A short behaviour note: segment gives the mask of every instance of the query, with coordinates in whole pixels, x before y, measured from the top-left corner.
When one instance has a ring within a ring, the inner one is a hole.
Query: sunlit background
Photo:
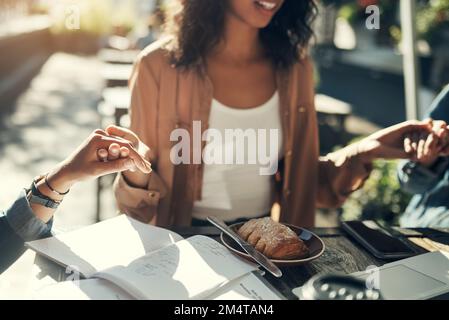
[[[0,208],[6,208],[15,198],[21,188],[27,187],[33,177],[46,171],[63,159],[94,129],[112,123],[128,125],[129,92],[126,87],[134,59],[140,50],[163,35],[164,12],[168,1],[143,0],[0,0]],[[449,81],[449,0],[430,0],[410,1],[417,5],[410,16],[401,15],[401,1],[390,0],[328,1],[320,0],[320,15],[315,27],[316,37],[313,53],[316,65],[317,108],[320,124],[321,152],[325,153],[378,129],[405,120],[412,108],[422,117],[435,96]],[[362,192],[357,192],[345,206],[344,210],[319,213],[318,226],[331,226],[337,224],[342,215],[347,218],[377,218],[394,224],[410,198],[400,190],[396,178],[396,162],[378,162],[372,177]],[[98,182],[86,182],[75,187],[58,212],[55,225],[60,229],[69,229],[89,224],[116,215],[116,210],[111,190],[112,177],[107,177]],[[380,9],[380,29],[367,29],[366,22],[370,15],[365,9],[374,4]],[[403,30],[406,20],[414,25],[417,30],[412,43],[406,42]],[[415,104],[411,103],[410,91],[406,94],[405,79],[412,83],[418,100]],[[403,60],[406,46],[416,48],[416,60]],[[407,70],[418,78],[410,80]]]

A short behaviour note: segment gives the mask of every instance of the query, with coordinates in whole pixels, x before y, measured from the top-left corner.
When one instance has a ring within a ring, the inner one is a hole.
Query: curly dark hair
[[[219,42],[223,36],[225,24],[225,15],[228,8],[228,0],[187,0],[178,12],[168,12],[169,16],[166,32],[173,37],[168,47],[172,55],[173,63],[179,67],[189,67],[196,64],[209,53]],[[283,5],[273,18],[269,25],[260,31],[260,38],[268,56],[276,66],[288,68],[303,56],[313,35],[312,26],[318,9],[314,0],[285,0]]]

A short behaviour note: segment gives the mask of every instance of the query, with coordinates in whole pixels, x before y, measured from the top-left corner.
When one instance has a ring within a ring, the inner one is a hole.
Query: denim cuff
[[[31,241],[39,239],[43,237],[51,235],[51,231],[53,219],[47,224],[42,221],[35,216],[31,208],[26,195],[26,191],[23,189],[19,196],[10,208],[6,212],[6,218],[8,222],[11,227],[16,233],[19,236],[25,241]]]
[[[432,179],[436,178],[442,174],[446,169],[449,162],[449,158],[439,158],[436,164],[435,164],[430,168],[425,167],[419,164],[420,163],[411,162],[407,162],[402,169],[405,174],[409,175],[418,174],[423,177],[431,178]]]

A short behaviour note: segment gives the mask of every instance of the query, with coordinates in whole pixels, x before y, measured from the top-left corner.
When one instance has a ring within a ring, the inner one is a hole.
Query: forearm
[[[366,161],[359,153],[359,148],[357,144],[353,144],[346,147],[319,159],[319,179],[318,184],[319,188],[318,192],[317,205],[324,208],[335,208],[341,206],[350,194],[362,187],[365,181],[369,176],[371,172],[372,166],[370,161]]]
[[[57,166],[45,176],[45,178],[40,179],[36,184],[38,191],[44,196],[58,203],[62,202],[64,198],[64,194],[68,193],[72,186],[75,184],[76,180],[66,168],[64,164],[61,164]],[[56,210],[36,203],[31,203],[31,208],[35,216],[42,221],[46,223],[51,220]]]

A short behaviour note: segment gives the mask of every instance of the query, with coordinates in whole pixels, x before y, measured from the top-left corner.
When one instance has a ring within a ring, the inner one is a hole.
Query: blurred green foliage
[[[449,0],[419,0],[417,3],[417,11],[416,18],[417,28],[420,39],[427,41],[432,46],[446,40],[443,37],[443,31],[449,29]],[[381,12],[381,23],[383,27],[379,30],[380,34],[386,30],[393,43],[400,43],[402,36],[401,28],[399,18],[399,1],[383,0],[376,0]],[[339,16],[347,20],[350,24],[354,25],[363,21],[366,17],[365,10],[360,1],[339,1],[340,7],[339,12]],[[333,1],[325,1],[325,3],[330,3]],[[375,0],[366,2],[376,2]]]
[[[355,24],[357,22],[359,15],[359,8],[356,2],[352,3],[346,4],[341,7],[339,11],[339,17],[340,17],[346,20],[351,24]]]
[[[432,0],[425,5],[421,5],[418,12],[417,17],[417,28],[420,35],[422,39],[426,40],[432,45],[438,42],[444,40],[440,38],[441,34],[444,29],[449,30],[449,0]]]
[[[428,42],[432,46],[439,43],[444,40],[443,35],[443,31],[449,29],[449,0],[422,0],[417,2],[416,24],[419,38]],[[388,26],[391,37],[396,43],[400,43],[402,36],[401,28],[398,21],[392,21],[391,25]],[[387,11],[393,10],[396,11],[397,8],[391,7]],[[395,11],[389,14],[394,18]]]
[[[397,225],[399,217],[405,210],[408,204],[411,199],[410,195],[402,191],[397,176],[397,171],[398,161],[379,160],[374,162],[374,167],[371,176],[366,182],[363,188],[355,192],[346,202],[343,207],[343,220],[376,220],[393,225]]]

